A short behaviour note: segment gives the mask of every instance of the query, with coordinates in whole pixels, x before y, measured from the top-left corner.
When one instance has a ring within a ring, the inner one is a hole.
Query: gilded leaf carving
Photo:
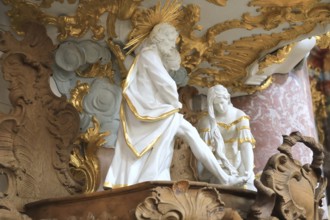
[[[283,62],[287,57],[287,56],[291,51],[294,44],[289,44],[273,53],[266,55],[264,59],[261,59],[263,60],[259,62],[259,70],[258,74],[261,74],[265,68],[273,64],[278,64]]]
[[[227,0],[207,0],[208,2],[221,6],[226,6],[227,2]]]
[[[77,81],[77,84],[75,88],[71,90],[71,97],[69,101],[69,103],[70,103],[76,108],[78,112],[82,112],[83,110],[82,104],[84,96],[88,93],[89,89],[89,84],[87,83],[82,83],[79,81]]]
[[[328,24],[330,20],[330,5],[316,0],[270,1],[250,0],[248,7],[256,7],[256,14],[243,13],[240,19],[233,19],[220,22],[208,28],[202,36],[195,33],[203,28],[198,24],[203,13],[198,5],[187,4],[181,7],[177,26],[180,31],[179,47],[182,58],[182,65],[188,70],[190,78],[189,84],[205,87],[209,87],[220,83],[232,90],[250,93],[264,89],[271,84],[271,79],[266,80],[258,86],[246,85],[245,81],[248,76],[250,65],[259,60],[261,66],[265,65],[264,55],[297,41],[301,40],[301,36],[308,35],[319,25]],[[70,37],[81,38],[90,30],[96,40],[104,39],[106,32],[111,42],[117,35],[115,32],[117,19],[126,20],[131,19],[134,27],[134,21],[137,15],[145,15],[148,10],[139,7],[144,0],[126,0],[104,1],[80,0],[76,11],[74,15],[64,15],[56,17],[46,14],[42,9],[56,0],[43,1],[43,4],[33,3],[23,0],[16,1],[12,0],[2,0],[13,8],[7,13],[11,20],[13,29],[23,35],[22,27],[25,21],[38,21],[45,25],[55,25],[58,29],[58,39],[62,41]],[[259,34],[247,36],[230,42],[217,40],[224,32],[237,29],[250,30],[266,30]],[[219,0],[208,0],[210,2],[223,7],[228,1]],[[105,25],[100,23],[100,17],[107,12],[107,20]],[[125,77],[125,68],[120,59],[121,72]],[[272,59],[268,59],[267,65],[273,64]]]
[[[318,47],[322,49],[330,48],[330,32],[327,32],[326,34],[319,36],[316,37]]]
[[[33,21],[41,23],[45,25],[55,25],[58,30],[58,40],[63,41],[70,37],[78,38],[83,36],[90,30],[92,33],[95,40],[104,39],[106,27],[102,26],[99,22],[101,15],[108,13],[107,24],[107,31],[110,37],[114,38],[116,35],[114,27],[116,19],[128,19],[133,13],[142,0],[126,0],[104,1],[100,0],[96,1],[92,0],[80,0],[75,14],[71,16],[67,15],[53,16],[46,13],[41,9],[50,7],[48,6],[55,0],[49,1],[44,1],[40,3],[34,3],[23,0],[2,0],[6,4],[12,6],[11,10],[8,12],[8,16],[12,18],[12,27],[16,30],[18,34],[24,34],[23,28],[25,21]],[[70,0],[69,3],[73,3],[75,0]]]
[[[100,182],[100,167],[99,160],[97,156],[97,151],[105,142],[104,137],[109,135],[109,132],[100,133],[100,124],[95,116],[92,119],[94,127],[92,128],[88,128],[86,133],[82,134],[78,140],[76,140],[76,143],[70,158],[70,165],[72,166],[70,170],[74,178],[78,181],[83,185],[83,192],[94,192],[98,189]]]

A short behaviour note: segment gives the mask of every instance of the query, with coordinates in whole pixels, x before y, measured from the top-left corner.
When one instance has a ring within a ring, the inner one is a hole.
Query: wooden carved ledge
[[[277,149],[281,152],[274,155],[270,158],[265,167],[261,176],[260,180],[255,180],[255,185],[258,190],[256,202],[252,207],[249,219],[261,219],[265,220],[284,219],[298,219],[317,220],[321,219],[322,210],[320,209],[321,201],[324,196],[325,189],[327,184],[327,179],[321,176],[321,168],[324,158],[323,149],[322,145],[316,142],[313,138],[303,136],[298,132],[294,132],[287,136],[283,136],[283,144]],[[313,159],[311,164],[301,165],[299,161],[293,159],[291,149],[297,142],[301,142],[313,151]]]
[[[55,219],[62,220],[75,219],[79,220],[102,219],[121,219],[125,220],[144,219],[208,219],[219,219],[234,220],[245,219],[249,210],[255,199],[255,192],[231,187],[226,187],[215,184],[209,184],[201,182],[185,181],[171,182],[173,181],[153,181],[151,182],[145,182],[111,190],[78,195],[67,197],[43,200],[31,203],[27,205],[27,214],[33,219],[39,219],[50,220]]]
[[[24,26],[26,35],[19,41],[10,32],[0,32],[0,50],[4,53],[0,60],[4,79],[9,82],[10,98],[12,108],[9,114],[0,113],[0,173],[6,176],[8,182],[6,191],[2,193],[7,203],[0,205],[0,220],[3,216],[1,214],[3,210],[14,210],[10,212],[15,216],[14,206],[20,213],[26,203],[46,198],[64,196],[81,191],[81,186],[71,176],[69,169],[70,154],[74,140],[76,140],[79,130],[79,116],[74,107],[67,103],[65,97],[59,98],[52,93],[49,84],[49,78],[52,74],[51,67],[53,59],[53,51],[55,47],[47,36],[45,28],[37,24],[29,23]]]
[[[152,196],[146,198],[143,203],[140,203],[137,207],[135,213],[136,218],[140,220],[147,219],[171,219],[175,220],[184,219],[213,219],[238,220],[242,219],[238,213],[238,212],[230,208],[225,208],[225,204],[221,199],[219,192],[214,187],[204,187],[194,191],[189,189],[189,181],[180,181],[173,184],[172,188],[168,187],[157,187],[152,190]]]

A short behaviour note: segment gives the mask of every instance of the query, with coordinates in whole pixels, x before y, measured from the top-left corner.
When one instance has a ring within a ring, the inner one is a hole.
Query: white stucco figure
[[[217,159],[221,167],[229,174],[233,174],[238,173],[239,176],[248,178],[245,186],[249,189],[255,189],[253,184],[254,176],[253,167],[254,169],[254,158],[253,149],[255,142],[255,140],[250,130],[249,117],[241,110],[234,107],[230,100],[230,95],[225,87],[221,85],[217,85],[210,88],[207,95],[208,115],[202,118],[198,123],[199,132],[203,140],[207,143]],[[201,180],[217,183],[218,181],[211,173],[199,166],[199,172]]]
[[[174,81],[167,72],[172,69],[177,70],[180,66],[180,55],[176,49],[176,41],[178,34],[174,27],[166,23],[160,23],[154,27],[149,36],[138,49],[138,54],[129,72],[126,80],[123,86],[123,98],[120,112],[121,122],[121,126],[119,129],[114,158],[108,171],[104,185],[105,188],[111,188],[139,183],[139,182],[157,180],[170,180],[170,166],[174,149],[174,136],[181,136],[190,146],[193,153],[200,162],[223,184],[232,184],[244,182],[246,178],[239,178],[231,176],[222,170],[211,151],[200,137],[196,129],[178,113],[182,105],[178,98],[177,87]]]

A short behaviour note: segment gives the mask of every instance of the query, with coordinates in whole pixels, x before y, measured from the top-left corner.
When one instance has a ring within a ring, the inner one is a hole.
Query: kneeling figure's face
[[[223,97],[218,97],[216,98],[215,98],[213,103],[215,111],[219,113],[226,113],[228,109],[229,104],[229,100],[227,98]]]

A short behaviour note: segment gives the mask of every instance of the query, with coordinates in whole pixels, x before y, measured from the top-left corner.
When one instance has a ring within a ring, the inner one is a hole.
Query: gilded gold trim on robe
[[[134,61],[129,71],[126,79],[123,85],[123,95],[126,100],[128,106],[137,119],[141,120],[142,121],[149,121],[147,122],[154,121],[158,121],[166,118],[175,113],[179,112],[180,109],[174,109],[168,112],[166,112],[156,117],[150,116],[144,116],[140,115],[133,104],[129,98],[126,93],[126,91],[128,87],[128,82],[132,73],[132,71],[134,68],[136,64],[136,62],[139,56],[137,56]]]
[[[246,119],[248,119],[249,121],[250,117],[246,115],[244,116],[243,116],[232,122],[228,124],[227,123],[219,122],[217,124],[222,127],[226,129],[227,130],[231,128],[229,127],[233,127],[232,126],[237,124],[243,120]]]
[[[140,154],[132,144],[130,140],[130,138],[127,131],[126,120],[125,114],[123,108],[124,108],[122,104],[120,110],[120,115],[122,122],[123,130],[125,141],[128,146],[132,151],[135,155],[135,156],[139,158],[141,157],[152,148],[159,139],[162,136],[159,136],[156,138],[149,144],[145,147],[143,149]]]

